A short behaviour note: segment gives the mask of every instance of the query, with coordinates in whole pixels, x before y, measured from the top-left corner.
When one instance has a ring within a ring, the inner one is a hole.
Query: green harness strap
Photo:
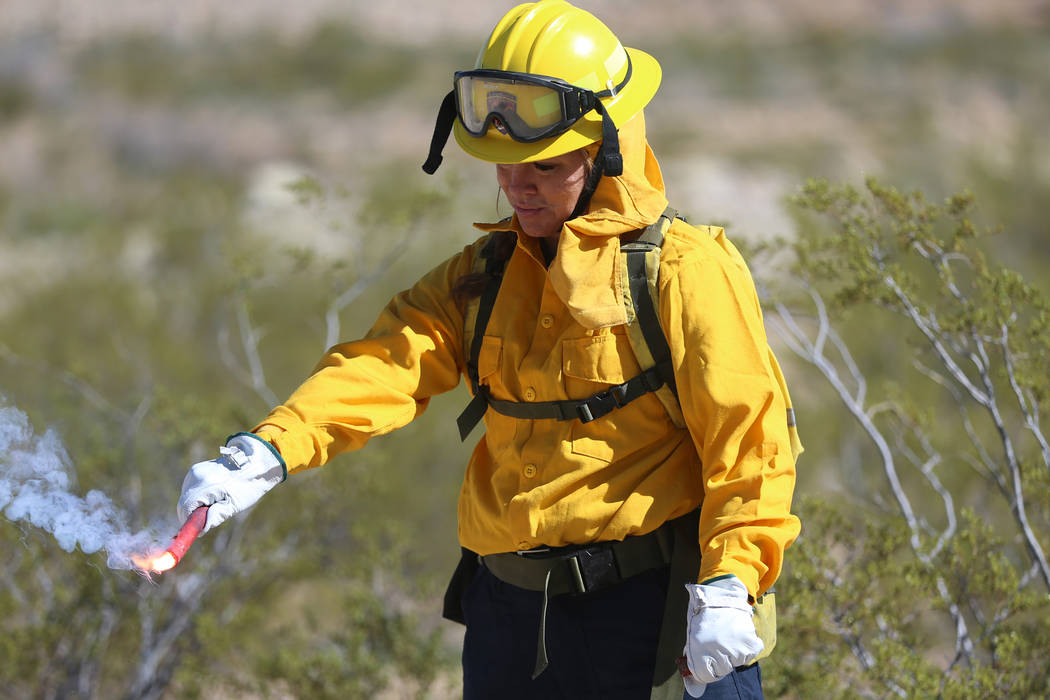
[[[492,398],[486,385],[481,384],[478,369],[479,358],[485,332],[499,292],[507,259],[495,255],[497,235],[515,235],[508,231],[494,232],[480,253],[490,279],[479,299],[476,310],[469,308],[465,316],[465,325],[469,326],[470,317],[474,314],[473,333],[470,339],[467,367],[473,398],[456,421],[463,441],[483,418],[487,408],[514,418],[530,420],[552,419],[561,421],[578,420],[584,423],[600,418],[650,392],[659,392],[665,385],[677,397],[670,355],[649,290],[647,260],[658,254],[664,231],[675,216],[675,211],[669,207],[658,221],[645,228],[637,240],[620,246],[627,260],[626,266],[633,304],[632,317],[638,319],[645,342],[655,356],[656,362],[642,363],[643,371],[631,379],[582,399],[557,401],[519,402]],[[681,412],[675,409],[672,419]],[[632,339],[632,349],[637,350]]]
[[[478,365],[485,330],[487,326],[501,286],[503,274],[507,259],[498,257],[495,251],[501,248],[499,236],[515,236],[513,231],[493,231],[480,253],[480,260],[484,261],[485,271],[491,276],[483,291],[475,310],[468,308],[464,321],[468,324],[471,314],[475,315],[473,322],[474,331],[471,339],[467,361],[467,372],[474,397],[457,419],[457,425],[463,441],[483,417],[489,403],[488,389],[480,384]],[[506,246],[509,250],[513,251],[513,246]]]
[[[656,300],[659,296],[658,284],[661,248],[665,234],[676,217],[676,211],[669,206],[657,221],[645,229],[636,240],[620,244],[624,262],[621,274],[627,312],[626,336],[642,371],[656,371],[664,383],[654,389],[655,396],[660,400],[673,424],[680,429],[686,428],[680,407],[670,351],[659,318]]]

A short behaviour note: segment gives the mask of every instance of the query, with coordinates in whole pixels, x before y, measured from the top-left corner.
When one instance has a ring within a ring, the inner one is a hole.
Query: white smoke
[[[105,550],[107,554],[107,566],[116,569],[133,569],[131,557],[148,550],[156,538],[145,530],[133,534],[127,527],[125,514],[101,491],[92,490],[82,497],[75,494],[75,475],[65,448],[53,430],[47,430],[41,436],[35,433],[25,413],[6,404],[0,398],[0,512],[11,521],[23,521],[50,532],[64,551],[72,552],[79,547],[86,555]]]

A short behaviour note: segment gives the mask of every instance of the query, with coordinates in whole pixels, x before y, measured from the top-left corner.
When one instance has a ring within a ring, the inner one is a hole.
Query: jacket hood
[[[659,165],[647,141],[643,111],[639,113],[618,130],[624,173],[616,177],[602,177],[591,199],[587,213],[566,223],[582,235],[599,236],[618,235],[647,226],[658,218],[666,208],[665,186]],[[601,142],[587,146],[588,154],[594,159]]]
[[[593,329],[624,324],[628,321],[621,281],[620,236],[644,228],[658,219],[668,205],[660,167],[646,139],[644,114],[640,112],[618,130],[620,151],[623,159],[623,173],[616,177],[603,176],[593,194],[586,213],[563,224],[557,254],[549,268],[549,275],[553,287],[576,321],[586,328]],[[479,224],[477,228],[487,231],[508,226]],[[600,144],[595,142],[586,148],[593,159]],[[521,235],[516,215],[509,226]]]
[[[620,236],[645,227],[658,219],[668,205],[660,167],[646,139],[644,114],[640,112],[618,131],[624,166],[623,173],[616,177],[602,176],[593,195],[586,213],[565,223],[559,239],[558,252],[548,271],[552,285],[577,322],[590,329],[624,324],[628,321],[621,281]],[[599,144],[587,148],[593,159]]]

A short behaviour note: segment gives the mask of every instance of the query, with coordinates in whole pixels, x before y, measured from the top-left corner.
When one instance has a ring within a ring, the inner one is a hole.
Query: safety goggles
[[[568,130],[585,114],[600,105],[600,98],[614,95],[625,86],[630,76],[630,67],[624,80],[614,88],[597,93],[577,87],[557,78],[515,72],[483,69],[457,72],[454,79],[457,112],[464,129],[471,135],[481,137],[490,127],[520,142],[530,143],[558,135]]]
[[[571,128],[579,119],[592,110],[601,114],[603,140],[598,159],[607,175],[621,175],[622,167],[616,127],[600,100],[617,95],[627,84],[633,73],[629,54],[627,70],[622,81],[616,86],[597,92],[578,87],[557,78],[532,74],[486,69],[455,72],[454,89],[442,100],[428,158],[422,169],[432,174],[441,162],[441,153],[457,116],[468,134],[481,138],[491,127],[519,142],[530,143],[557,136]]]

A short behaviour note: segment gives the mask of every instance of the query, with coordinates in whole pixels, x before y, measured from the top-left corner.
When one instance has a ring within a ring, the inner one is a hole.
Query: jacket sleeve
[[[339,344],[328,350],[310,376],[290,396],[252,430],[278,448],[290,472],[322,465],[340,453],[361,448],[371,437],[388,433],[410,422],[424,411],[431,397],[455,388],[464,365],[462,345],[463,316],[450,294],[457,278],[471,271],[477,243],[435,268],[409,289],[398,294],[387,304],[364,339]]]
[[[787,416],[787,401],[772,362],[754,283],[742,259],[731,246],[725,248],[705,237],[696,252],[678,260],[672,273],[662,280],[661,315],[668,334],[685,422],[700,456],[704,496],[701,506],[699,537],[702,558],[699,582],[730,573],[738,577],[755,597],[769,589],[780,574],[784,551],[799,534],[800,523],[790,510],[795,481],[795,467]]]

